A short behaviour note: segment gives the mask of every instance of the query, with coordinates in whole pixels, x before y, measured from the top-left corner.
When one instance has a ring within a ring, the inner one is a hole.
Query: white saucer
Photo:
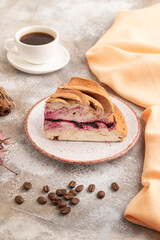
[[[70,58],[69,52],[68,52],[66,48],[59,44],[59,48],[58,55],[57,53],[55,57],[54,55],[54,59],[52,59],[48,62],[44,64],[41,64],[37,65],[29,63],[24,60],[17,54],[13,52],[8,52],[7,54],[7,58],[11,65],[17,69],[24,72],[32,74],[42,74],[49,73],[55,71],[56,71],[62,68],[69,62]]]

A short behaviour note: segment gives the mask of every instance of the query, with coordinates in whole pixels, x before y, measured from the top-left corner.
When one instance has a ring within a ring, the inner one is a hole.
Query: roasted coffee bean
[[[74,181],[70,181],[70,183],[68,185],[69,188],[74,188],[76,186],[76,182]]]
[[[70,200],[70,202],[73,206],[74,205],[78,204],[80,200],[78,198],[74,198]]]
[[[56,193],[58,196],[62,196],[67,193],[67,190],[65,189],[58,189],[57,188]]]
[[[48,194],[48,198],[51,200],[53,200],[54,197],[57,196],[56,193],[52,192]]]
[[[57,205],[58,201],[54,200],[52,201],[53,205]]]
[[[62,201],[62,198],[56,195],[57,194],[53,194],[51,195],[52,199],[51,198],[53,205],[57,205],[58,201]]]
[[[98,198],[100,198],[100,199],[104,198],[105,194],[105,192],[103,191],[99,191],[97,194]]]
[[[54,200],[52,201],[53,205],[57,205],[58,203],[59,202],[63,200],[61,199],[57,199],[59,200]]]
[[[116,191],[119,190],[119,185],[115,182],[114,181],[111,185],[112,189]]]
[[[75,197],[78,193],[78,192],[72,189],[68,192],[71,193],[73,193]]]
[[[15,202],[18,204],[22,204],[24,201],[24,199],[20,196],[19,195],[15,197]]]
[[[60,208],[61,215],[62,214],[64,215],[67,214],[71,211],[71,208],[69,207],[62,207],[64,208]]]
[[[80,186],[77,186],[75,190],[78,192],[81,192],[83,190],[84,186],[82,185],[78,185]]]
[[[53,205],[57,205],[58,203],[58,202],[62,201],[61,197],[60,199],[54,200],[52,200]]]
[[[48,185],[44,185],[46,186],[43,186],[43,191],[47,193],[48,191],[49,193],[50,189]]]
[[[94,184],[90,184],[88,188],[89,193],[90,192],[94,192],[95,190],[95,185]]]
[[[26,182],[23,184],[23,188],[26,190],[32,189],[31,188],[32,186],[31,182]]]
[[[57,201],[61,201],[62,199],[62,198],[56,195],[53,197],[53,200]]]
[[[64,197],[66,200],[70,200],[70,199],[74,198],[74,194],[72,193],[66,193],[64,196]]]
[[[66,201],[58,201],[57,206],[60,208],[66,207],[67,205]]]
[[[41,204],[43,205],[46,204],[47,200],[45,197],[41,196],[39,197],[38,197],[37,201]]]

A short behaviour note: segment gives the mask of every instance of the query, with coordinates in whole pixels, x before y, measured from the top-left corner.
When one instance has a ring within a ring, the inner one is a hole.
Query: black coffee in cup
[[[42,45],[47,44],[55,40],[55,39],[56,38],[51,35],[47,33],[41,32],[32,32],[24,35],[20,38],[20,42],[21,42],[28,45]]]

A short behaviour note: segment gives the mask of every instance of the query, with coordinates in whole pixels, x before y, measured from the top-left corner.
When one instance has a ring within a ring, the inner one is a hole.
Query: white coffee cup
[[[59,45],[58,43],[59,39],[59,35],[56,30],[50,27],[39,25],[35,25],[37,26],[31,26],[25,27],[17,31],[14,38],[10,38],[5,41],[5,49],[8,51],[15,52],[13,53],[18,54],[26,61],[33,64],[42,64],[47,62],[57,54]],[[20,41],[21,37],[25,35],[34,32],[39,32],[46,33],[54,37],[53,41],[49,43],[41,45],[30,45],[23,43]]]

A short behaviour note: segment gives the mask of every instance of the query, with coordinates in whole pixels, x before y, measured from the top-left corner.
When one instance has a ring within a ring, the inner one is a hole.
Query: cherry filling
[[[51,119],[45,119],[46,121],[57,122],[68,122],[72,123],[77,127],[83,129],[83,127],[84,125],[94,127],[92,128],[98,129],[99,127],[97,123],[103,123],[108,129],[115,126],[115,123],[114,122],[108,123],[101,121],[85,122],[81,122],[71,121],[59,119],[55,120]]]

